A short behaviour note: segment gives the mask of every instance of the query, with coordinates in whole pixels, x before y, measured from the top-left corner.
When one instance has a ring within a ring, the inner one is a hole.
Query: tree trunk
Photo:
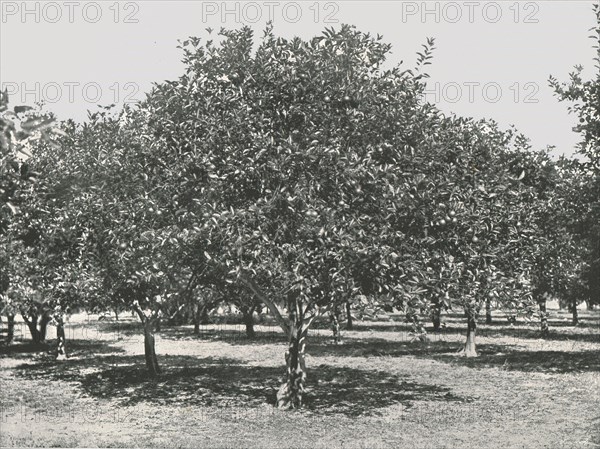
[[[573,326],[577,326],[578,324],[578,315],[577,304],[577,300],[578,299],[574,298],[572,300],[572,307],[571,305],[572,311],[572,324]]]
[[[330,316],[332,330],[333,334],[334,344],[341,344],[341,337],[339,319],[339,310],[336,304],[332,309]]]
[[[477,357],[478,355],[476,349],[476,345],[475,341],[476,331],[477,325],[475,317],[471,314],[467,314],[467,335],[466,342],[464,350],[464,356],[469,357]]]
[[[194,335],[200,335],[200,307],[197,303],[192,306],[192,321],[194,324]]]
[[[305,357],[305,345],[308,328],[307,324],[303,330],[304,319],[301,305],[297,301],[296,297],[288,303],[289,317],[288,338],[289,338],[288,349],[285,356],[287,369],[285,382],[282,384],[277,393],[277,407],[283,409],[299,409],[302,405],[303,395],[305,387],[306,376]]]
[[[38,322],[39,316],[35,313],[31,313],[27,314],[21,314],[30,332],[32,340],[34,344],[41,344],[44,340],[38,327]],[[45,337],[45,331],[44,334]]]
[[[39,331],[38,332],[37,326],[37,322],[32,320],[33,321],[26,321],[26,323],[29,329],[33,343],[35,344],[39,344],[42,342]]]
[[[15,316],[14,314],[10,313],[11,314],[7,314],[7,336],[6,343],[7,345],[11,344],[14,338]]]
[[[210,318],[208,312],[208,308],[209,307],[205,306],[201,308],[201,314],[200,323],[205,325],[210,324]]]
[[[286,382],[282,384],[277,394],[277,404],[278,408],[287,409],[296,409],[301,408],[306,379],[305,352],[305,341],[306,335],[301,333],[299,329],[293,328],[288,349],[285,356],[287,368],[287,373]]]
[[[156,318],[156,321],[155,326],[156,332],[160,332],[161,330],[161,318]]]
[[[146,365],[148,372],[151,377],[157,376],[160,372],[160,370],[155,350],[155,340],[153,328],[154,328],[155,324],[153,319],[149,319],[147,318],[144,323],[144,339],[145,357]]]
[[[115,317],[115,321],[118,321],[119,319],[119,313],[117,309],[114,310]]]
[[[349,301],[347,301],[346,304],[347,325],[346,328],[348,330],[353,330],[353,318],[351,312],[351,305]]]
[[[254,307],[249,308],[245,307],[240,308],[243,315],[243,321],[245,325],[246,333],[247,338],[254,338],[255,336],[254,324],[253,315],[254,311]]]
[[[57,328],[57,337],[56,360],[63,360],[67,358],[66,346],[66,342],[63,316],[55,317]]]
[[[50,322],[52,318],[48,312],[45,312],[41,315],[39,329],[40,341],[42,342],[46,340],[47,330],[47,326]]]
[[[439,306],[434,306],[432,310],[431,319],[432,319],[433,329],[434,332],[440,332],[441,326],[441,310]]]
[[[488,296],[488,298],[486,298],[486,302],[485,307],[486,305],[486,324],[492,324],[492,313],[491,300]]]
[[[538,300],[540,318],[541,332],[542,336],[546,336],[549,332],[548,317],[546,306],[546,296],[542,294]]]
[[[192,318],[194,326],[194,335],[199,335],[200,333],[200,327],[201,313],[201,309],[200,305],[196,303],[193,307],[192,314]]]

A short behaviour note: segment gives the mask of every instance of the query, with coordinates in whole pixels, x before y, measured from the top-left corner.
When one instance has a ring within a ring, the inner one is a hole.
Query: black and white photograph
[[[0,447],[205,448],[600,449],[600,3],[596,0],[542,1],[246,0],[0,0]]]

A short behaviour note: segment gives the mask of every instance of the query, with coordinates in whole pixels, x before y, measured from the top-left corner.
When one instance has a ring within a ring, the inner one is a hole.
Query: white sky
[[[415,55],[428,36],[437,38],[433,63],[429,68],[431,93],[427,99],[436,103],[444,110],[467,116],[493,118],[505,127],[513,124],[531,139],[535,148],[556,145],[555,154],[571,154],[579,136],[571,131],[577,119],[567,113],[567,104],[559,103],[548,86],[549,74],[566,81],[574,65],[583,64],[589,77],[592,73],[594,52],[589,30],[595,22],[591,1],[459,1],[455,2],[387,1],[267,1],[245,2],[199,1],[81,1],[29,2],[1,0],[0,84],[14,94],[10,102],[17,104],[46,100],[47,108],[63,119],[71,117],[80,120],[86,117],[86,111],[104,105],[142,98],[153,82],[175,78],[182,73],[181,53],[176,41],[192,35],[206,38],[205,28],[236,28],[246,23],[261,32],[269,18],[273,19],[276,34],[307,38],[319,34],[325,28],[345,23],[354,24],[361,30],[381,34],[392,46],[391,63],[403,60],[406,68],[414,67]]]

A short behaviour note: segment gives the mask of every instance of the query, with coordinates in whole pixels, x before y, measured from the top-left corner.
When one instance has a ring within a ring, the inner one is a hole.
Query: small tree
[[[573,130],[581,134],[582,139],[578,146],[578,152],[584,157],[584,161],[580,165],[581,188],[582,196],[586,201],[587,205],[585,213],[579,218],[580,234],[585,241],[586,250],[584,254],[585,264],[581,271],[580,279],[582,286],[578,289],[588,304],[600,304],[600,168],[600,92],[600,8],[599,4],[594,4],[593,9],[596,19],[596,26],[590,30],[594,33],[589,37],[594,40],[594,47],[597,53],[594,59],[595,63],[596,75],[590,80],[584,81],[582,77],[583,66],[576,66],[570,77],[569,83],[560,83],[555,77],[550,77],[549,82],[559,100],[574,103],[569,107],[569,111],[577,116],[579,123]]]
[[[26,204],[25,193],[31,190],[37,174],[30,166],[33,146],[40,142],[56,146],[55,139],[54,117],[27,106],[15,106],[13,110],[9,110],[9,100],[7,92],[0,92],[0,259],[4,262],[0,266],[0,296],[3,313],[6,313],[9,323],[9,335],[11,340],[14,329],[14,314],[24,310],[34,341],[39,342],[45,338],[46,318],[45,312],[41,311],[36,303],[32,302],[25,306],[21,301],[22,297],[11,293],[18,284],[12,277],[11,267],[15,266],[21,253],[22,246],[16,241],[24,231],[15,226],[13,219],[21,206]],[[41,316],[38,328],[37,316]]]
[[[395,289],[396,306],[407,311],[420,327],[420,314],[432,313],[435,319],[441,308],[459,308],[464,311],[467,324],[467,340],[463,353],[467,356],[476,356],[475,336],[478,316],[485,303],[492,299],[503,306],[531,313],[531,272],[533,263],[531,259],[529,235],[536,229],[536,209],[540,204],[531,188],[524,183],[527,173],[515,163],[523,147],[522,139],[511,132],[501,132],[494,123],[442,116],[435,109],[421,119],[421,136],[414,150],[414,156],[405,170],[411,174],[405,182],[407,192],[401,213],[393,223],[406,236],[405,241],[411,242],[411,248],[400,263],[402,273],[392,276],[405,281]]]
[[[80,126],[70,123],[63,124],[65,135],[62,151],[49,155],[45,166],[48,172],[54,174],[51,192],[56,203],[53,210],[63,212],[54,228],[63,230],[56,235],[65,241],[54,245],[64,251],[50,254],[65,255],[64,248],[70,248],[75,262],[74,272],[87,278],[87,282],[77,284],[75,288],[86,300],[86,306],[91,311],[112,303],[113,308],[126,308],[137,313],[144,327],[146,364],[151,375],[158,375],[159,369],[154,344],[154,332],[161,315],[172,309],[172,304],[185,296],[180,293],[189,277],[194,275],[180,265],[182,251],[189,236],[181,231],[165,213],[172,207],[170,192],[162,187],[159,161],[151,160],[155,155],[142,152],[144,117],[126,109],[121,115],[112,115],[107,111],[91,114],[88,122]],[[69,294],[73,282],[67,282],[62,292],[56,292],[57,284],[52,289],[61,300],[61,310],[73,296]],[[67,279],[68,273],[63,273],[60,279]],[[70,208],[59,207],[66,202]],[[46,242],[46,252],[52,247]],[[71,235],[65,235],[66,230],[70,230]]]

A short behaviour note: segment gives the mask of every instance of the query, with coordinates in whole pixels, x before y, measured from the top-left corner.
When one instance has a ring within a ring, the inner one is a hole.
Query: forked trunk
[[[47,324],[50,320],[49,315],[45,312],[40,315],[36,313],[22,314],[24,320],[28,327],[34,344],[40,344],[44,342],[46,337]]]
[[[542,336],[546,336],[549,333],[548,316],[546,308],[546,296],[542,295],[538,301],[540,318],[541,332]]]
[[[302,396],[304,392],[304,386],[306,382],[306,366],[304,360],[304,349],[306,345],[306,336],[308,332],[308,325],[303,329],[304,320],[301,305],[297,302],[297,298],[293,298],[288,305],[289,315],[289,326],[287,330],[289,342],[288,343],[288,349],[285,355],[285,361],[287,369],[285,381],[277,393],[277,407],[284,409],[296,409],[302,407]]]
[[[477,357],[478,355],[476,349],[476,341],[475,343],[476,331],[477,325],[475,317],[469,314],[467,322],[467,335],[466,342],[464,350],[464,356],[469,357]]]
[[[29,329],[32,340],[34,344],[38,344],[41,343],[40,333],[39,332],[37,328],[37,320],[34,321],[34,318],[31,318],[31,322],[25,319],[25,321]]]
[[[240,278],[245,285],[250,288],[253,292],[269,309],[288,337],[288,350],[286,354],[286,374],[284,382],[279,389],[276,396],[278,407],[284,409],[295,409],[301,407],[305,388],[306,377],[305,354],[305,344],[309,326],[318,316],[318,311],[305,321],[304,316],[305,310],[297,292],[288,292],[287,308],[289,315],[287,320],[283,318],[277,307],[252,279],[242,276]]]
[[[145,357],[146,365],[148,372],[151,377],[157,376],[160,372],[160,370],[155,350],[155,340],[154,333],[153,329],[155,324],[152,319],[146,319],[144,323],[144,339]]]
[[[302,402],[306,379],[305,352],[305,343],[307,332],[307,328],[302,332],[302,319],[291,313],[290,320],[292,325],[289,331],[289,341],[288,350],[285,357],[287,369],[286,376],[286,381],[282,384],[277,393],[277,404],[278,408],[287,409],[297,409],[302,406]]]
[[[64,321],[62,316],[58,316],[60,317],[55,318],[57,327],[57,337],[56,360],[63,360],[67,358],[66,343],[65,333],[64,326]]]
[[[351,305],[349,301],[347,301],[346,304],[347,325],[346,328],[348,330],[352,330],[353,328],[353,318],[351,312]]]

